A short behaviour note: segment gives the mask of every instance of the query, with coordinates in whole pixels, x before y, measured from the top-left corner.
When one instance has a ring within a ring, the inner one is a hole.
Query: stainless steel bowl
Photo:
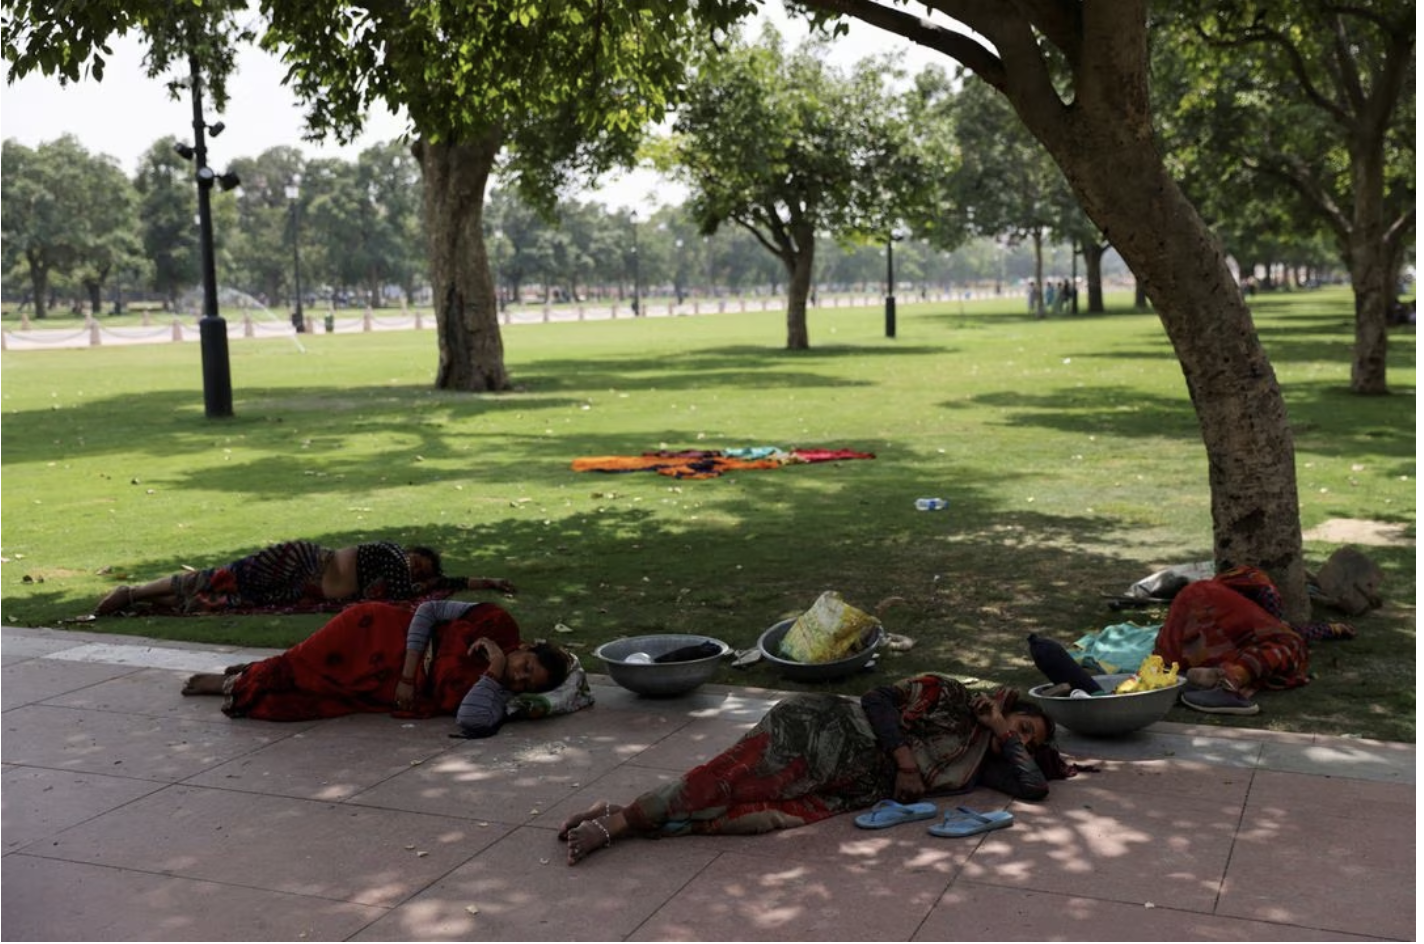
[[[873,630],[871,638],[865,648],[851,656],[835,661],[823,663],[803,663],[786,659],[780,655],[781,645],[784,636],[795,623],[795,619],[786,619],[775,624],[763,633],[757,643],[765,661],[775,667],[787,679],[805,682],[814,682],[834,680],[852,674],[865,668],[875,656],[877,649],[884,639],[884,629],[878,626]]]
[[[679,695],[696,689],[714,675],[722,658],[732,650],[724,641],[707,636],[687,634],[658,634],[624,638],[603,644],[593,654],[603,661],[609,674],[616,683],[629,690],[642,695],[663,697]],[[670,663],[655,663],[650,660],[686,646],[693,646],[709,641],[719,647],[718,654],[694,660]],[[627,661],[638,653],[648,657],[648,661]]]
[[[1111,694],[1082,698],[1044,696],[1040,692],[1053,686],[1047,683],[1031,688],[1028,693],[1054,721],[1078,734],[1091,737],[1113,737],[1125,735],[1161,720],[1173,706],[1186,683],[1185,678],[1179,677],[1174,687],[1116,695]],[[1130,673],[1092,676],[1104,691],[1111,692],[1118,684],[1131,677]]]

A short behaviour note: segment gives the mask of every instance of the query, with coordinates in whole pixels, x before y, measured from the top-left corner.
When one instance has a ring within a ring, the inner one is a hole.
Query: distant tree
[[[296,213],[301,214],[313,198],[314,181],[308,180],[307,162],[299,148],[284,145],[267,149],[255,157],[241,157],[231,162],[231,168],[243,180],[240,192],[236,199],[237,220],[236,231],[220,230],[229,241],[234,280],[246,286],[271,309],[285,310],[289,299],[294,303],[293,208],[287,193],[287,187],[297,186]],[[312,253],[303,253],[303,268],[309,270],[318,261]],[[316,284],[310,279],[304,279],[307,285]]]
[[[72,276],[84,289],[94,313],[98,313],[104,281],[115,266],[128,262],[137,253],[135,193],[132,183],[111,158],[90,153],[70,134],[32,149],[8,139],[3,144],[4,201],[0,201],[0,234],[27,266],[37,319],[46,317],[52,277],[60,273]]]
[[[175,152],[176,138],[170,135],[154,142],[140,160],[135,182],[139,198],[140,236],[144,253],[151,265],[150,287],[164,298],[167,308],[175,308],[179,293],[201,281],[201,263],[197,229],[193,222],[194,200],[191,165]]]
[[[782,263],[788,285],[786,347],[793,350],[809,348],[806,307],[812,280],[817,233],[830,232],[849,238],[873,232],[888,233],[894,207],[887,204],[887,174],[905,149],[885,84],[886,63],[862,63],[850,77],[826,64],[824,48],[813,43],[786,55],[779,35],[768,30],[756,44],[730,43],[726,50],[703,58],[673,126],[673,135],[659,153],[660,166],[691,189],[690,210],[702,233],[713,234],[726,222],[743,228]]]
[[[1200,141],[1200,154],[1214,167],[1250,172],[1255,186],[1289,193],[1333,234],[1356,296],[1355,348],[1350,388],[1360,394],[1386,394],[1387,316],[1415,226],[1415,37],[1417,9],[1412,0],[1377,0],[1353,5],[1316,0],[1285,5],[1254,0],[1202,1],[1170,4],[1160,37],[1165,57],[1185,56],[1189,84],[1173,115],[1186,136]]]

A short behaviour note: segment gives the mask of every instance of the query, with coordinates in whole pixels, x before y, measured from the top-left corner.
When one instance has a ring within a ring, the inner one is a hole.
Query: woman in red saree
[[[381,602],[349,606],[307,639],[283,653],[259,662],[230,667],[224,674],[198,674],[189,679],[182,692],[188,695],[224,695],[223,711],[230,716],[277,721],[311,720],[364,712],[398,712],[403,716],[419,718],[451,713],[465,729],[487,734],[501,722],[506,702],[516,693],[548,691],[562,683],[569,666],[568,654],[546,643],[531,645],[521,642],[517,625],[510,614],[495,604],[430,600],[415,611]]]
[[[1254,567],[1242,566],[1226,570],[1212,579],[1192,582],[1175,596],[1153,651],[1166,662],[1186,667],[1190,689],[1181,696],[1185,705],[1204,712],[1242,715],[1259,713],[1259,706],[1249,699],[1259,688],[1284,689],[1303,685],[1308,681],[1309,651],[1306,639],[1283,619],[1282,598],[1265,573]]]

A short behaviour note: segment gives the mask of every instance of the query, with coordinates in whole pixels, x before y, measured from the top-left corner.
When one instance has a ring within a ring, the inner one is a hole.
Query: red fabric
[[[381,603],[366,603],[349,606],[307,639],[282,654],[248,666],[233,679],[223,711],[231,716],[278,721],[310,720],[357,713],[394,711],[395,692],[404,663],[406,636],[414,612],[403,606]],[[461,619],[436,627],[434,652],[428,678],[424,666],[417,669],[415,707],[408,715],[422,717],[455,712],[464,696],[489,667],[484,658],[467,654],[470,645],[479,637],[488,636],[507,653],[520,645],[517,623],[506,611],[491,603],[478,604]]]
[[[1269,602],[1275,590],[1264,573],[1256,569],[1241,567],[1222,573],[1212,580],[1194,581],[1175,596],[1153,651],[1168,663],[1175,662],[1184,667],[1211,666],[1238,670],[1250,679],[1240,688],[1247,696],[1259,688],[1283,689],[1306,684],[1310,651],[1304,638],[1285,622],[1249,598],[1246,593]]]
[[[689,831],[707,834],[753,832],[811,824],[842,812],[839,804],[833,805],[815,793],[786,797],[787,786],[799,782],[806,774],[807,763],[803,757],[784,768],[766,770],[762,762],[771,736],[763,733],[744,738],[719,755],[686,773],[678,783],[679,789],[646,794],[623,810],[631,828],[644,833],[666,832],[669,823],[679,824],[676,831]],[[715,818],[697,818],[715,810]]]

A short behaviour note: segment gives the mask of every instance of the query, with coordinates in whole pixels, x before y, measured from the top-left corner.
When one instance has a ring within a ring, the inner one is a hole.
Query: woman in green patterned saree
[[[601,802],[566,821],[558,837],[567,841],[569,865],[631,834],[650,838],[690,834],[751,834],[806,825],[846,811],[868,807],[887,796],[906,803],[926,795],[963,791],[982,784],[1020,799],[1039,800],[1048,794],[1047,778],[1069,776],[1073,771],[1050,745],[1055,726],[1033,703],[1020,702],[1015,691],[1001,688],[992,695],[973,694],[959,681],[944,675],[928,674],[871,690],[858,700],[834,694],[802,693],[776,704],[761,721],[729,749],[681,777],[622,806]]]

